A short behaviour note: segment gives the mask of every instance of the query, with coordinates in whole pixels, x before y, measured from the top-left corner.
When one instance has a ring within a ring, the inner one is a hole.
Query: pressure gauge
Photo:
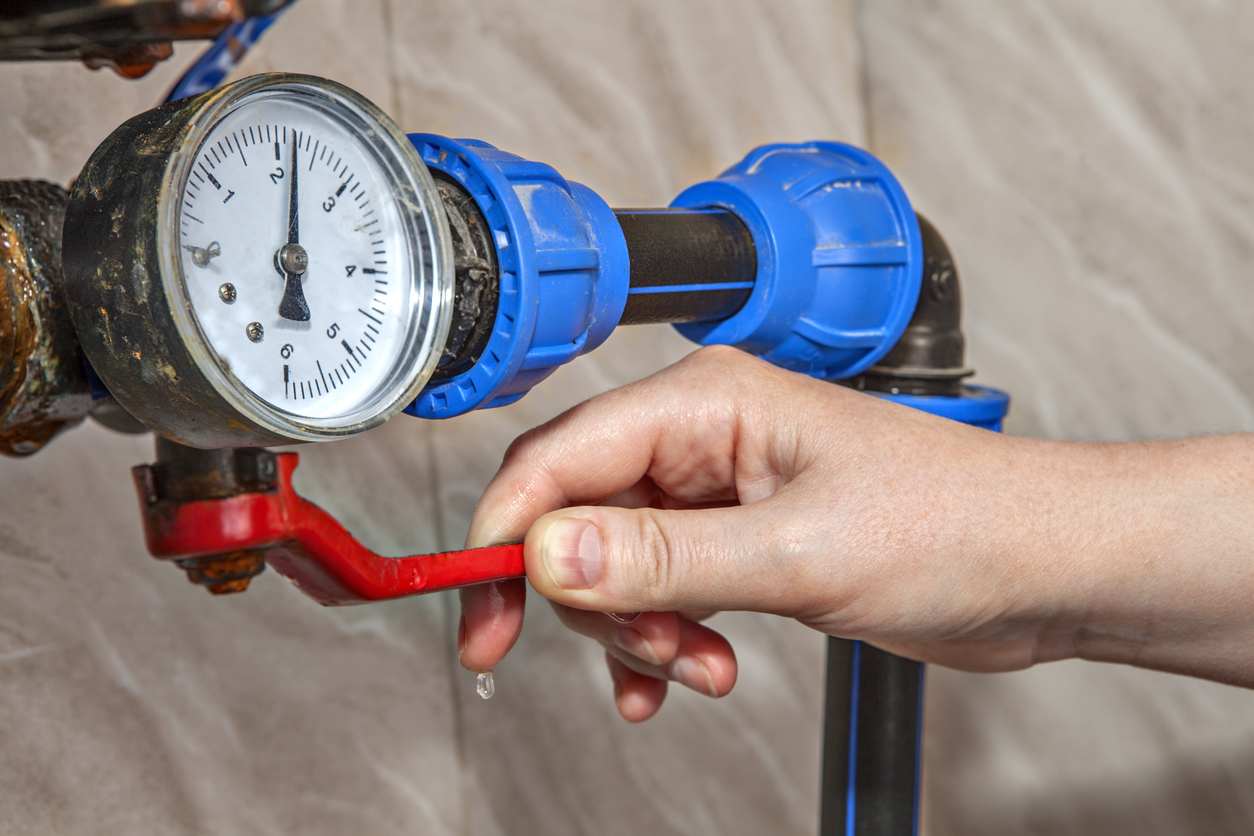
[[[443,208],[430,175],[408,139],[385,114],[358,94],[334,82],[305,76],[269,73],[139,115],[119,128],[94,153],[76,183],[67,214],[64,241],[66,293],[85,354],[111,394],[141,422],[176,441],[204,448],[333,439],[357,433],[385,421],[410,403],[431,376],[447,336],[452,305],[452,247]]]

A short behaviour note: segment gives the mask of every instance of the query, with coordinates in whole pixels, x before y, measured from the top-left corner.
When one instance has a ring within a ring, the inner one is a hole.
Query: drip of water
[[[495,688],[493,675],[490,671],[478,674],[476,682],[476,691],[483,700],[491,699],[495,692]]]

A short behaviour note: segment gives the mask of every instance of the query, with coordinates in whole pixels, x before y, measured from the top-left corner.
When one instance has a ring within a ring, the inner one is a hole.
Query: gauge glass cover
[[[175,196],[169,203],[164,244],[165,282],[177,324],[198,365],[223,396],[252,419],[287,437],[317,441],[358,432],[395,414],[413,399],[432,373],[449,326],[452,286],[446,222],[431,177],[406,138],[385,115],[359,95],[333,82],[287,76],[280,82],[261,80],[213,106],[196,120],[186,152],[171,163],[168,180]]]

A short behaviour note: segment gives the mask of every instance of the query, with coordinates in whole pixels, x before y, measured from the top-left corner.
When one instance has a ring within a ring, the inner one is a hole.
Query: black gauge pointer
[[[308,254],[299,243],[297,143],[293,135],[292,162],[290,176],[288,241],[278,252],[276,261],[285,277],[284,294],[278,308],[279,317],[292,321],[302,322],[310,320],[310,311],[304,296],[302,286],[302,276],[308,266]]]

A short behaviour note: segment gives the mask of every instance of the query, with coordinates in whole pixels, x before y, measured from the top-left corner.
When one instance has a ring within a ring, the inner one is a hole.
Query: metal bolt
[[[249,586],[251,579],[262,572],[265,568],[264,556],[266,552],[260,548],[194,558],[180,559],[175,562],[185,570],[190,582],[207,588],[210,593],[217,595],[242,592]]]
[[[263,339],[264,333],[263,326],[258,322],[251,322],[246,328],[246,333],[249,339],[254,343],[259,342]]]
[[[305,249],[299,244],[286,244],[278,251],[278,262],[285,271],[299,275],[303,274],[308,269],[308,255]]]
[[[258,458],[257,463],[257,476],[260,481],[265,481],[274,479],[276,472],[275,459],[271,456],[263,456]]]
[[[236,300],[236,289],[232,283],[227,282],[222,284],[217,291],[220,298],[224,303],[231,304]]]

